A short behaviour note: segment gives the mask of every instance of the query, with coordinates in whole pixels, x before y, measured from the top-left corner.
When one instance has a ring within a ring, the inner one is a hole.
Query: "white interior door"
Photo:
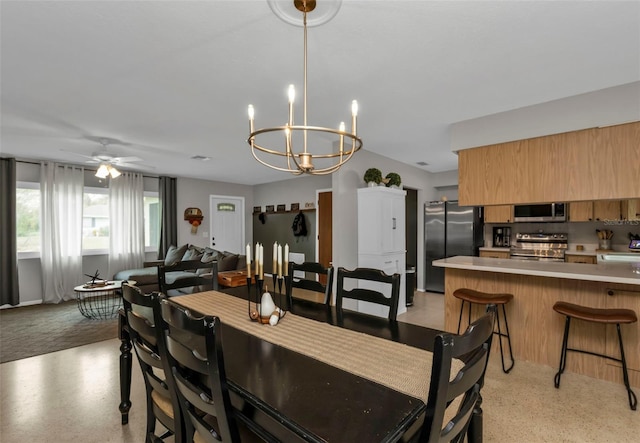
[[[244,240],[245,224],[244,197],[210,195],[210,246],[215,249],[221,251],[227,251],[239,254],[244,254]]]

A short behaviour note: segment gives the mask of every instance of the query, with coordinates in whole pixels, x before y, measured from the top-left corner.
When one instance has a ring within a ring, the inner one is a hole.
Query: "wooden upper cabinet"
[[[484,207],[484,223],[511,223],[513,220],[513,207],[510,205],[498,205],[496,206],[488,206]]]
[[[583,202],[570,202],[569,207],[568,220],[572,222],[579,222],[592,221],[594,216],[593,203],[592,201],[587,201]]]
[[[629,200],[625,200],[621,202],[621,214],[623,220],[640,220],[640,199],[631,199]]]
[[[529,203],[564,202],[640,198],[640,121],[626,124],[601,128],[594,128],[463,150],[458,151],[459,179],[459,204],[465,206],[484,206]]]
[[[598,221],[613,220],[619,220],[622,218],[621,213],[621,200],[600,200],[593,202],[593,206],[594,220]]]

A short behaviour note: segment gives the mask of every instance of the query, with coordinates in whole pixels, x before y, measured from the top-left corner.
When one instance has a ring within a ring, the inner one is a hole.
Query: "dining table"
[[[249,319],[251,288],[239,287],[174,297],[170,300],[195,313],[220,317],[227,380],[233,404],[280,441],[337,442],[385,442],[406,441],[418,432],[424,420],[431,370],[434,340],[442,331],[408,323],[394,321],[353,311],[336,312],[335,307],[294,297],[291,307],[285,298],[274,294],[274,300],[284,311],[277,325],[262,324]],[[131,350],[125,316],[120,315],[121,356],[120,360],[122,424],[127,423],[130,408]],[[479,407],[474,415],[468,441],[482,442],[482,413]],[[459,361],[456,368],[462,367],[463,362]]]

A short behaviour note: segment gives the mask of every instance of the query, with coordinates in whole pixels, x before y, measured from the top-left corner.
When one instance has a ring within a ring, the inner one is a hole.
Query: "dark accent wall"
[[[316,249],[316,237],[317,233],[316,224],[316,215],[315,211],[303,211],[307,229],[307,236],[295,237],[293,234],[292,225],[297,212],[267,213],[263,213],[265,217],[264,225],[259,219],[259,213],[253,214],[253,245],[257,242],[263,244],[264,250],[264,273],[272,273],[273,245],[276,241],[283,246],[288,243],[290,252],[297,253],[305,253],[305,261],[315,261]]]

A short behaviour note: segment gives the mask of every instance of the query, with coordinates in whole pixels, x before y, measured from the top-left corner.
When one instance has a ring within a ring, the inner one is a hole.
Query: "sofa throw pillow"
[[[246,256],[247,255],[239,255],[235,270],[236,269],[239,270],[246,270],[247,265]]]
[[[194,245],[190,245],[187,249],[185,253],[182,258],[182,261],[201,260],[204,254],[204,248],[201,248]]]
[[[164,262],[165,265],[168,266],[178,263],[184,255],[188,247],[188,243],[184,245],[179,247],[174,246],[170,246],[166,254]]]
[[[203,263],[207,263],[217,259],[220,254],[221,254],[220,251],[207,247],[204,250],[203,256],[202,256],[201,260]]]
[[[230,253],[229,255],[224,255],[222,254],[218,256],[218,272],[228,271],[235,270],[238,260],[239,255]]]

